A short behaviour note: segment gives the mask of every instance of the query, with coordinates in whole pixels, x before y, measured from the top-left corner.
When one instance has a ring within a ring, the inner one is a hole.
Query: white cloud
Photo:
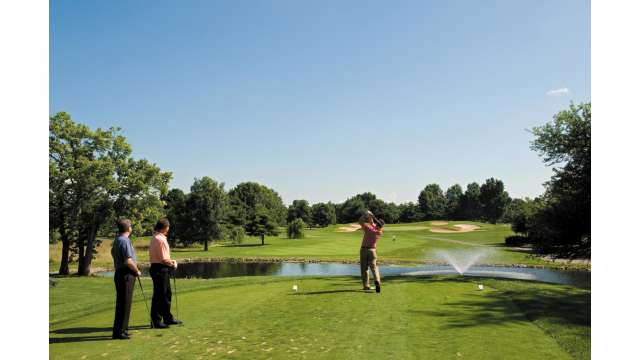
[[[553,89],[546,92],[546,95],[551,96],[561,96],[569,94],[569,92],[570,92],[568,88],[559,88],[557,89]]]

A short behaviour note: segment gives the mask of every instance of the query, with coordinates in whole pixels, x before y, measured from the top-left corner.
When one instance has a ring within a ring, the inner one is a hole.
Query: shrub
[[[529,243],[529,239],[525,236],[517,235],[512,235],[514,236],[509,236],[505,238],[505,244],[508,246],[520,246]]]
[[[302,219],[298,218],[296,218],[288,224],[287,232],[288,238],[293,239],[299,239],[304,238],[304,229],[306,225]]]
[[[241,226],[233,226],[229,231],[228,236],[229,234],[229,238],[233,243],[238,244],[242,243],[243,240],[245,236],[245,232],[243,227]]]
[[[57,244],[60,239],[60,233],[56,230],[49,230],[49,243],[52,244]]]

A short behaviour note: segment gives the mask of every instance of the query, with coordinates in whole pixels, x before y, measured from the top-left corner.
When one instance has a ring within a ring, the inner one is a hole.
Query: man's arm
[[[142,275],[138,268],[136,262],[133,261],[132,257],[134,256],[134,252],[132,244],[129,242],[126,244],[124,244],[124,249],[123,249],[125,257],[127,258],[126,262],[126,266],[134,272],[137,276],[138,276]]]
[[[126,261],[126,263],[127,267],[133,271],[138,276],[142,275],[138,268],[136,263],[133,261],[131,257],[128,257]]]
[[[167,266],[170,266],[174,268],[177,268],[177,261],[173,260],[168,257],[169,252],[168,243],[167,245],[164,241],[159,245],[162,247],[163,251],[162,250],[163,258],[166,254],[168,256],[162,259],[162,263]]]

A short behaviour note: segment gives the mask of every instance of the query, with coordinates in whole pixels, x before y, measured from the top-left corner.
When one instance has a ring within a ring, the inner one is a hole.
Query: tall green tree
[[[332,224],[336,224],[336,214],[334,205],[330,203],[318,203],[311,206],[312,218],[312,223],[320,227],[325,227]]]
[[[461,204],[462,218],[466,220],[480,220],[482,217],[482,207],[480,199],[480,186],[477,182],[473,182],[468,184],[466,190],[461,199]]]
[[[400,216],[400,208],[395,203],[391,202],[389,203],[384,203],[384,206],[379,210],[378,217],[382,219],[387,223],[398,223]]]
[[[307,200],[294,200],[288,209],[287,220],[289,223],[298,218],[302,219],[306,224],[311,224],[312,220],[312,213],[311,208]]]
[[[246,231],[248,235],[255,236],[260,236],[262,245],[265,244],[264,240],[266,235],[273,236],[277,236],[279,233],[278,228],[278,224],[271,218],[271,214],[269,210],[262,204],[258,204],[254,212],[252,217],[249,221],[246,226]]]
[[[367,209],[365,202],[359,197],[354,197],[347,199],[344,203],[339,206],[338,217],[338,223],[348,223],[357,221]]]
[[[69,274],[70,252],[76,254],[78,261],[78,275],[89,275],[96,247],[99,243],[97,235],[101,228],[114,229],[113,220],[118,217],[129,217],[135,225],[133,236],[142,234],[147,226],[164,212],[161,198],[167,191],[167,185],[171,178],[171,174],[160,170],[157,166],[145,160],[136,160],[131,157],[131,148],[117,128],[91,130],[88,126],[74,122],[69,114],[62,111],[49,118],[49,199],[51,226],[60,233],[63,244],[59,274]]]
[[[164,198],[166,213],[171,225],[167,239],[170,245],[174,246],[179,241],[188,241],[184,238],[184,234],[188,231],[188,227],[191,220],[187,205],[187,195],[180,189],[175,188],[170,190]]]
[[[590,257],[591,251],[591,103],[577,105],[571,104],[568,110],[561,111],[555,115],[552,121],[542,126],[534,128],[532,132],[535,138],[531,144],[531,149],[539,153],[546,165],[553,166],[553,176],[545,185],[544,199],[547,205],[533,217],[529,232],[538,251],[571,258],[580,257]]]
[[[486,180],[484,184],[480,188],[480,201],[482,208],[482,216],[484,220],[494,224],[503,216],[506,207],[510,200],[508,193],[504,189],[504,183],[500,180],[491,178]]]
[[[440,219],[444,218],[445,212],[446,199],[439,185],[434,183],[426,186],[420,193],[418,199],[418,205],[426,220]]]
[[[461,206],[462,208],[461,200],[462,202],[463,192],[461,187],[459,184],[455,184],[447,189],[445,195],[446,199],[445,212],[447,218],[453,220],[460,220],[462,212]]]
[[[424,214],[421,213],[418,206],[412,202],[403,203],[398,206],[399,212],[400,212],[399,217],[399,221],[405,223],[420,221],[424,218]]]
[[[208,252],[208,242],[213,239],[222,239],[224,232],[223,222],[225,218],[228,201],[223,182],[222,184],[207,176],[199,179],[195,178],[186,202],[190,217],[188,224],[188,232],[184,235],[204,244],[204,250]]]
[[[234,187],[229,193],[229,200],[232,208],[236,209],[235,212],[244,216],[244,222],[245,224],[254,219],[257,210],[260,206],[264,207],[269,214],[270,219],[282,226],[286,225],[287,212],[287,208],[283,203],[281,198],[276,191],[265,186],[254,182],[243,182]]]

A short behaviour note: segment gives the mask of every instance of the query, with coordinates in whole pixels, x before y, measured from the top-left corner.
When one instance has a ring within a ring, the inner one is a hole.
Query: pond
[[[286,276],[360,276],[359,264],[326,263],[297,263],[287,262],[265,263],[253,262],[249,263],[233,262],[191,262],[187,263],[180,263],[176,273],[176,278],[216,278],[242,276],[256,276],[263,275]],[[516,267],[474,266],[464,273],[465,276],[503,278],[525,280],[532,280],[551,283],[571,285],[584,288],[590,288],[590,271],[584,271]],[[453,267],[446,265],[424,265],[412,267],[402,266],[385,265],[380,267],[381,276],[400,276],[451,275],[458,274]],[[101,272],[99,276],[113,276],[113,272]],[[144,274],[148,276],[148,269],[143,269]]]

